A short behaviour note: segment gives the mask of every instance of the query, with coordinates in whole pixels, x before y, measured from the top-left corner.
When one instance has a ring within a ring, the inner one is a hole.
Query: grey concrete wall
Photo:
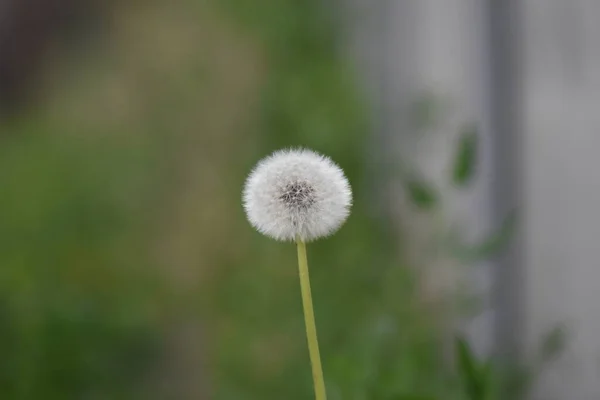
[[[571,332],[565,354],[544,376],[538,388],[537,399],[600,400],[600,211],[600,71],[600,2],[593,0],[527,0],[523,9],[524,102],[523,125],[525,209],[526,223],[526,285],[525,320],[529,347],[533,346],[543,332],[556,323],[566,322]]]
[[[374,176],[399,158],[417,165],[429,177],[438,182],[450,200],[444,210],[445,220],[466,219],[470,237],[484,236],[512,206],[519,206],[521,232],[517,236],[518,242],[505,256],[472,270],[472,287],[495,298],[496,302],[479,317],[465,325],[482,352],[516,350],[529,357],[543,336],[558,323],[566,323],[570,332],[565,353],[543,373],[532,397],[542,400],[600,400],[600,211],[600,22],[600,0],[347,0],[353,11],[349,49],[357,63],[374,108]],[[465,195],[458,195],[443,183],[457,127],[464,119],[478,122],[483,138],[480,170],[475,187]],[[422,92],[430,92],[452,101],[450,116],[435,129],[434,135],[413,135],[404,112]],[[403,204],[400,211],[405,229],[412,229],[413,248],[418,250],[437,227]],[[446,268],[447,261],[426,259],[417,251],[414,259]]]
[[[386,0],[379,1],[348,0],[350,28],[349,50],[356,61],[374,108],[373,176],[385,176],[400,163],[417,171],[436,184],[443,196],[442,209],[432,215],[419,212],[405,202],[401,187],[393,177],[381,194],[400,223],[400,228],[407,231],[409,257],[415,267],[429,270],[429,287],[425,289],[433,296],[449,295],[451,283],[456,283],[457,263],[445,254],[431,252],[431,242],[457,224],[463,227],[466,241],[477,242],[492,230],[493,219],[491,195],[493,155],[490,125],[489,71],[487,49],[488,35],[486,22],[487,12],[484,2],[477,0],[418,0],[408,1]],[[474,186],[462,193],[452,187],[449,176],[459,132],[466,123],[476,123],[481,136],[480,159]],[[470,318],[461,326],[469,332],[476,347],[484,353],[492,350],[494,311],[489,307],[474,318]],[[424,95],[439,101],[439,121],[424,132],[417,132],[411,124],[411,106]],[[469,270],[469,288],[486,302],[491,292],[492,269],[490,263],[482,263]]]

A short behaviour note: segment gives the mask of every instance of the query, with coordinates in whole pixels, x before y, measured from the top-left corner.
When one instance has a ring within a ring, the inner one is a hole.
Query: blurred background
[[[262,157],[282,147],[305,146],[330,156],[346,171],[356,196],[352,216],[337,235],[308,246],[312,283],[327,390],[330,400],[600,399],[600,263],[598,259],[600,184],[598,171],[600,79],[600,3],[589,0],[142,0],[0,0],[0,396],[3,400],[104,399],[306,399],[314,397],[305,338],[294,245],[272,242],[249,227],[241,206],[241,188],[250,169]]]

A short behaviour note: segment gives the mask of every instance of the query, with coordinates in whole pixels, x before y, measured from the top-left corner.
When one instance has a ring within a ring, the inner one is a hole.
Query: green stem
[[[311,291],[309,274],[306,250],[306,245],[302,240],[297,239],[298,258],[301,289],[304,313],[307,338],[313,378],[316,400],[326,400],[326,393],[320,357],[314,314]]]

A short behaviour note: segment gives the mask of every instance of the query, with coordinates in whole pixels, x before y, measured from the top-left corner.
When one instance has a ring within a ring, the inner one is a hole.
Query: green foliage
[[[452,179],[453,183],[458,187],[463,187],[472,181],[475,174],[477,159],[478,134],[475,126],[469,125],[463,129],[463,130],[460,134],[459,142],[454,163]]]
[[[479,243],[470,244],[465,242],[456,234],[450,237],[448,245],[451,253],[460,261],[468,263],[472,263],[488,259],[503,250],[509,243],[514,234],[518,222],[516,213],[514,212],[504,218],[499,228],[486,237]]]
[[[455,338],[456,368],[461,384],[462,390],[467,400],[498,400],[508,398],[517,400],[526,398],[533,382],[546,365],[562,352],[567,337],[563,326],[557,326],[546,333],[541,339],[541,343],[537,353],[536,362],[529,364],[512,361],[508,362],[495,357],[481,358],[476,355],[466,340],[460,334]]]
[[[146,191],[140,187],[140,165],[148,160],[137,148],[121,148],[67,136],[60,141],[52,140],[38,129],[35,135],[28,135],[23,128],[19,136],[3,139],[0,157],[0,257],[0,392],[1,399],[77,399],[95,397],[136,399],[136,382],[147,373],[160,348],[160,337],[150,305],[152,278],[140,269],[149,265],[131,265],[135,249],[131,237],[136,215],[134,202]]]
[[[459,336],[455,340],[457,365],[464,392],[466,393],[468,400],[491,400],[494,393],[493,380],[494,376],[491,361],[481,363],[476,356],[465,339]]]
[[[513,236],[517,225],[517,219],[516,212],[512,212],[505,217],[499,227],[485,237],[478,243],[468,243],[460,236],[459,231],[455,228],[450,232],[444,246],[451,256],[462,262],[470,264],[487,259],[500,252],[506,247]],[[478,157],[479,134],[476,126],[472,124],[466,124],[459,133],[459,137],[454,159],[452,161],[450,181],[457,190],[465,190],[474,179],[477,167]],[[424,179],[416,179],[414,173],[403,180],[404,189],[410,202],[423,212],[438,212],[440,207],[444,200],[439,191],[434,184]],[[413,123],[415,129],[420,130],[433,127],[440,115],[439,101],[430,94],[421,97],[415,104],[413,110],[416,119]]]
[[[431,210],[438,205],[439,196],[433,186],[422,180],[414,179],[407,179],[404,184],[409,197],[413,204],[422,210]]]
[[[567,339],[567,332],[565,327],[559,324],[547,332],[541,340],[541,344],[538,353],[538,365],[542,366],[547,363],[552,361],[564,351]]]

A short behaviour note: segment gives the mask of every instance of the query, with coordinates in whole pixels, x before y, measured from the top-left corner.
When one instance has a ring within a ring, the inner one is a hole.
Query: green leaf
[[[468,399],[473,400],[481,400],[485,394],[482,380],[480,376],[478,362],[469,345],[466,340],[461,337],[457,337],[455,341],[456,351],[457,366],[460,374],[464,389]]]
[[[451,252],[460,260],[464,262],[475,262],[487,259],[502,250],[508,244],[514,233],[517,225],[517,217],[516,212],[512,212],[506,216],[498,230],[479,243],[473,244],[468,244],[460,243],[456,237],[450,239],[450,244]]]
[[[488,359],[480,368],[480,380],[482,384],[485,389],[486,396],[486,400],[499,399],[501,392],[501,376],[498,369],[492,359]]]
[[[559,355],[563,351],[565,347],[567,334],[566,333],[566,329],[561,325],[555,327],[545,334],[542,340],[539,352],[540,359],[542,363],[551,361]]]
[[[434,188],[434,187],[421,180],[410,178],[405,183],[405,187],[408,195],[413,204],[423,210],[432,210],[438,203],[438,194]]]
[[[476,127],[473,125],[468,125],[463,130],[460,136],[452,174],[452,182],[458,187],[463,187],[467,185],[471,182],[474,175],[477,161],[478,136]]]

